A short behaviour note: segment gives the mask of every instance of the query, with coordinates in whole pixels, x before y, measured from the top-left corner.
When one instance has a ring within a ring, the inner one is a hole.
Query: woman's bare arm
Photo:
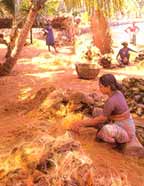
[[[78,132],[81,126],[82,127],[88,127],[89,126],[94,127],[98,124],[103,123],[107,120],[107,117],[103,115],[99,115],[101,116],[98,116],[94,118],[87,119],[79,121],[76,122],[72,124],[71,130]]]

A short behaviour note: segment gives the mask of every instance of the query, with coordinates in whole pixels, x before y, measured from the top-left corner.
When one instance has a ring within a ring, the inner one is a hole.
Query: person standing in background
[[[135,25],[135,21],[134,23],[133,21],[132,26],[130,26],[124,31],[130,34],[130,40],[131,44],[137,45],[136,44],[136,35],[139,31],[139,27]]]
[[[46,35],[46,44],[48,47],[49,53],[51,51],[50,48],[51,45],[54,49],[57,54],[56,45],[55,47],[55,42],[53,30],[51,25],[49,21],[48,22],[46,28],[44,30],[44,35]]]

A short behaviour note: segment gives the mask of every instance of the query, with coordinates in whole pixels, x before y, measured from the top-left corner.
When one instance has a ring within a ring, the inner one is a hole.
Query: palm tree
[[[12,48],[16,38],[17,32],[16,20],[15,13],[15,4],[14,0],[1,0],[0,3],[0,11],[1,17],[5,17],[3,18],[8,17],[10,19],[12,19],[12,27],[10,35],[10,39],[11,37],[10,41],[7,46],[7,52],[6,57],[9,54]]]
[[[5,62],[0,66],[0,75],[6,75],[10,73],[17,60],[24,45],[27,36],[29,31],[31,28],[39,10],[43,8],[44,5],[47,0],[30,0],[31,4],[27,18],[23,27],[18,35],[16,31],[18,27],[19,26],[15,26],[15,18],[16,20],[15,11],[15,0],[0,0],[0,13],[4,12],[4,15],[7,10],[12,13],[11,14],[13,18],[13,27],[10,38],[11,38],[11,43],[10,41],[8,51],[7,53]],[[107,1],[103,0],[64,0],[65,3],[69,10],[76,8],[78,8],[85,7],[88,11],[91,16],[95,16],[96,14],[99,18],[94,17],[92,20],[92,26],[93,36],[98,36],[96,37],[92,37],[94,38],[94,42],[96,46],[100,47],[102,46],[103,47],[99,49],[104,53],[105,52],[106,40],[104,40],[108,37],[109,39],[109,43],[111,43],[111,38],[109,37],[109,28],[107,22],[106,16],[111,16],[115,10],[116,11],[121,10],[126,0],[111,0]],[[98,34],[102,32],[100,32],[99,27],[102,31],[103,25],[104,24],[105,25],[103,30],[103,34]],[[109,48],[110,44],[109,45],[107,44],[107,51],[111,50]],[[97,38],[101,38],[101,45],[99,41],[97,41]],[[95,29],[95,27],[97,28],[99,29]],[[103,19],[103,24],[102,22]]]
[[[14,38],[16,39],[13,43],[11,48],[10,49],[9,53],[7,53],[5,62],[0,66],[0,76],[6,75],[10,73],[14,65],[15,65],[18,58],[23,47],[25,43],[25,41],[30,30],[35,20],[37,14],[40,9],[43,8],[44,4],[45,4],[46,0],[31,0],[31,5],[24,25],[17,37]],[[13,2],[13,0],[7,0],[7,3]],[[6,5],[6,0],[3,0],[5,3]]]
[[[107,0],[109,1],[103,0],[64,0],[66,7],[68,7],[68,11],[69,10],[73,8],[80,8],[83,6],[88,12],[91,18],[91,27],[93,35],[93,39],[94,43],[100,50],[102,54],[107,53],[109,53],[111,50],[111,45],[112,41],[109,29],[108,18],[112,16],[115,12],[120,11],[123,9],[125,4],[126,4],[127,0]],[[131,2],[135,2],[135,0],[131,1]]]

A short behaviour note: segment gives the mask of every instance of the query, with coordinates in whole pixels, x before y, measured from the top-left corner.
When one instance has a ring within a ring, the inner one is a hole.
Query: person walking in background
[[[129,63],[130,55],[130,51],[135,52],[136,52],[136,51],[128,47],[128,43],[127,42],[123,42],[123,44],[122,42],[123,48],[120,49],[116,57],[117,60],[121,67],[126,66],[124,65],[129,65],[130,61]]]
[[[52,27],[49,21],[48,22],[46,28],[44,30],[44,35],[46,35],[46,44],[48,47],[49,53],[51,51],[50,48],[51,45],[54,49],[56,53],[57,52],[56,48],[55,43],[54,35]]]
[[[133,21],[132,26],[130,26],[124,31],[130,34],[130,40],[131,44],[137,45],[136,44],[136,35],[139,31],[139,27],[135,25],[135,21],[134,23]]]

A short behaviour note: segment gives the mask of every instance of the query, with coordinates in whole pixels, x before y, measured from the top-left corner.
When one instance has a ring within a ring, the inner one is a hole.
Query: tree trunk
[[[7,52],[5,56],[6,58],[10,57],[12,51],[15,46],[15,43],[18,36],[18,24],[17,26],[15,17],[13,17],[12,26],[10,36],[10,42],[8,43]]]
[[[94,45],[99,48],[102,54],[110,53],[111,51],[111,45],[112,41],[111,36],[109,30],[109,26],[107,21],[102,12],[98,11],[95,11],[95,12],[91,19],[91,25],[93,36]]]
[[[41,9],[45,2],[45,0],[41,0],[43,1],[38,3],[40,4],[32,4],[32,6],[31,7],[25,23],[22,29],[21,30],[20,34],[19,34],[14,46],[7,56],[6,60],[0,67],[0,76],[8,75],[9,74],[16,63],[22,49],[24,45],[28,34],[30,29],[31,29],[32,26],[38,11],[40,10],[38,9]]]

